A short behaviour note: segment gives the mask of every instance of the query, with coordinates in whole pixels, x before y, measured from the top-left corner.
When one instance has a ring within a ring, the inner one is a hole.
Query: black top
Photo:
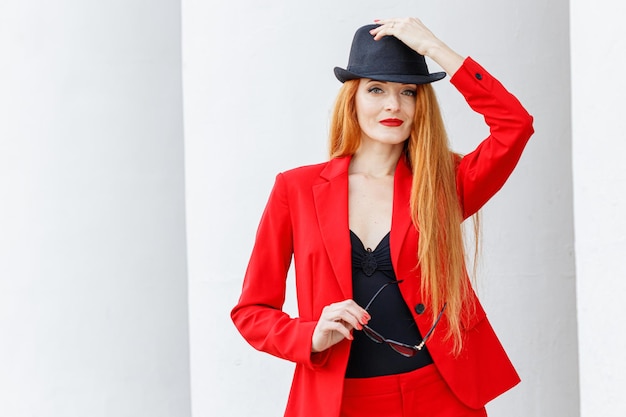
[[[426,348],[410,358],[403,356],[384,343],[380,344],[373,341],[361,331],[353,330],[354,339],[352,343],[346,374],[346,378],[362,378],[408,372],[432,363],[432,359]],[[374,250],[366,249],[356,234],[350,231],[352,248],[352,268],[353,300],[363,308],[386,282],[397,281],[391,260],[389,241],[389,233],[385,236]],[[388,339],[392,339],[406,344],[415,345],[421,341],[421,336],[409,309],[401,295],[398,285],[394,284],[386,287],[375,299],[368,309],[371,319],[368,326]]]

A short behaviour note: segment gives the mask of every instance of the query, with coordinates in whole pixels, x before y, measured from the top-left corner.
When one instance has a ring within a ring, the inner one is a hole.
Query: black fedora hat
[[[335,66],[334,73],[338,80],[343,83],[348,80],[362,78],[368,78],[376,80],[412,84],[426,84],[445,78],[446,72],[429,73],[425,58],[410,48],[394,36],[385,36],[377,42],[369,32],[379,25],[371,24],[359,28],[355,33],[350,52],[347,70]]]

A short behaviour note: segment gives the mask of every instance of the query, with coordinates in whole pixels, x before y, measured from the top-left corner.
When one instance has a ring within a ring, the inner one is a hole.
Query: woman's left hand
[[[375,40],[379,40],[386,36],[394,36],[419,54],[427,56],[437,62],[451,77],[463,63],[464,58],[455,52],[437,37],[417,18],[410,17],[408,18],[397,18],[376,20],[375,23],[380,25],[370,31]]]
[[[428,56],[429,51],[443,43],[417,18],[409,17],[411,18],[400,18],[376,20],[375,23],[382,25],[370,31],[375,40],[379,40],[384,36],[393,35],[421,55]]]

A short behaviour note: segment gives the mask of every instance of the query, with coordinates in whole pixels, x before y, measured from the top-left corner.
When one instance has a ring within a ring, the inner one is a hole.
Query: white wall
[[[568,2],[457,0],[430,2],[321,1],[306,3],[275,0],[216,2],[182,1],[188,233],[189,294],[186,281],[183,176],[180,1],[62,0],[52,4],[30,0],[0,2],[0,258],[0,416],[183,416],[190,415],[189,344],[192,352],[193,416],[281,415],[293,365],[252,350],[237,333],[227,316],[238,296],[255,229],[276,172],[324,159],[329,110],[339,85],[332,74],[334,65],[345,66],[353,30],[377,17],[417,15],[460,53],[472,55],[505,83],[535,116],[537,131],[510,182],[484,209],[484,256],[478,290],[494,325],[523,379],[522,384],[489,405],[490,416],[578,416],[578,340],[580,352],[582,416],[623,416],[624,342],[619,326],[624,266],[618,263],[624,250],[623,196],[624,172],[617,158],[621,153],[623,69],[623,6],[588,1],[572,2],[571,19],[575,200],[572,204]],[[452,139],[457,150],[469,151],[486,132],[480,117],[473,115],[447,81],[436,84]],[[576,209],[576,233],[578,310],[576,314],[572,205]],[[187,330],[187,294],[189,298],[191,339]],[[293,298],[286,308],[295,315]]]
[[[72,417],[123,416],[162,416],[183,417],[190,414],[184,208],[180,28],[180,1],[64,0],[52,2],[25,0],[0,1],[0,357],[0,415],[9,417],[46,416]]]
[[[624,103],[626,92],[625,70],[626,27],[623,22],[626,6],[623,2],[581,0],[571,2],[572,91],[573,150],[575,210],[581,399],[581,417],[599,416],[618,417],[626,415],[626,403],[624,396],[626,385],[626,335],[624,331],[624,298],[626,294],[626,266],[623,261],[626,251],[626,172],[622,156],[626,153]]]
[[[421,17],[433,31],[462,54],[470,54],[504,82],[517,95],[535,117],[537,131],[510,182],[484,210],[484,249],[480,294],[493,323],[523,379],[523,383],[488,406],[492,416],[578,416],[578,382],[570,137],[568,1],[460,1],[416,2],[344,1],[293,2],[276,0],[256,1],[204,2],[183,0],[183,49],[191,349],[193,416],[244,415],[273,416],[282,415],[293,365],[252,350],[232,326],[228,314],[237,299],[259,218],[276,173],[291,167],[324,160],[329,109],[339,86],[331,71],[335,65],[345,66],[352,36],[357,27],[380,17],[414,15]],[[474,115],[446,80],[437,84],[451,138],[459,151],[469,151],[487,132],[480,117]],[[295,314],[291,298],[286,309]]]

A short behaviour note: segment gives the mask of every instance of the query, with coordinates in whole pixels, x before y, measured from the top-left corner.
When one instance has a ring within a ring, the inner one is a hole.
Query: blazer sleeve
[[[491,134],[472,152],[462,158],[457,168],[457,190],[465,218],[474,214],[502,187],[515,167],[527,142],[534,131],[532,117],[515,97],[505,89],[503,85],[477,63],[469,57],[451,79],[451,83],[459,90],[473,110],[483,115]]]
[[[304,321],[299,318],[293,318],[282,311],[286,290],[286,280],[293,253],[293,237],[286,181],[282,173],[277,178],[262,217],[258,228],[255,242],[246,272],[240,299],[231,312],[231,317],[235,325],[244,338],[256,349],[290,361],[303,364],[312,368],[322,367],[326,359],[326,353],[311,354],[312,336],[316,321]]]

